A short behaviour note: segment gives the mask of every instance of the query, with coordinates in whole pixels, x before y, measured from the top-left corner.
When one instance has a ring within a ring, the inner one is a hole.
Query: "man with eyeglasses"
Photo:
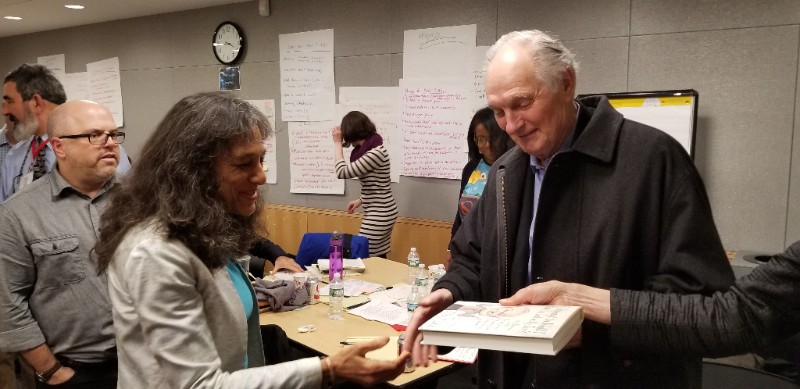
[[[54,169],[19,192],[0,207],[0,309],[0,352],[16,352],[35,372],[38,389],[56,385],[61,388],[116,388],[117,374],[116,349],[106,276],[97,274],[93,251],[98,235],[100,219],[116,181],[115,176],[120,158],[119,143],[124,142],[124,133],[118,131],[111,114],[104,106],[88,101],[70,101],[54,109],[49,121],[47,131],[56,160]]]
[[[47,124],[52,111],[58,106],[66,101],[66,95],[62,85],[48,69],[41,65],[23,64],[8,74],[4,79],[3,98],[3,115],[14,124],[14,135],[19,142],[10,150],[0,169],[0,202],[4,202],[15,193],[51,170],[56,159],[46,133]],[[118,173],[124,173],[131,167],[124,149],[120,148],[121,155]]]

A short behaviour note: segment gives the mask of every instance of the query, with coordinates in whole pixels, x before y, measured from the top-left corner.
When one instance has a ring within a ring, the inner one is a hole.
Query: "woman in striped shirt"
[[[353,213],[360,205],[365,209],[359,234],[368,237],[371,256],[386,257],[390,250],[392,229],[397,218],[397,207],[391,189],[389,152],[383,145],[383,140],[376,130],[375,126],[365,114],[353,110],[343,117],[341,125],[333,129],[333,139],[335,148],[336,172],[339,179],[359,178],[362,186],[360,198],[348,202],[347,213]],[[352,144],[354,148],[350,158],[350,163],[345,163],[343,148]]]

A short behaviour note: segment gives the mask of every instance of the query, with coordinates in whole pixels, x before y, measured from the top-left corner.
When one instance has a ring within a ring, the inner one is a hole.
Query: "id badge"
[[[33,172],[29,172],[21,177],[19,183],[19,189],[16,191],[20,191],[27,187],[27,186],[33,182],[34,173]]]

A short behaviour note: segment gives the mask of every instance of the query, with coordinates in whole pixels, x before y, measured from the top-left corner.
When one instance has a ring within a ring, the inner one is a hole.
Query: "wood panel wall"
[[[348,214],[344,211],[275,204],[269,204],[262,216],[267,227],[267,236],[274,242],[278,244],[288,252],[296,253],[303,235],[307,232],[329,232],[336,231],[353,234],[358,234],[361,221],[361,214]],[[450,237],[451,223],[435,220],[431,220],[403,217],[399,217],[395,225],[392,236],[392,248],[387,258],[395,261],[404,263],[410,247],[416,247],[421,257],[421,262],[427,265],[443,263]]]

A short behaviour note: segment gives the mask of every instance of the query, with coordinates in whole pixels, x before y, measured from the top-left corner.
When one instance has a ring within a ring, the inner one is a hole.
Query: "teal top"
[[[226,266],[226,268],[233,282],[235,288],[243,305],[246,317],[248,320],[252,317],[254,310],[254,305],[253,296],[248,285],[249,281],[241,268],[233,260],[229,260]],[[248,363],[247,356],[245,356],[245,368],[248,368]]]

